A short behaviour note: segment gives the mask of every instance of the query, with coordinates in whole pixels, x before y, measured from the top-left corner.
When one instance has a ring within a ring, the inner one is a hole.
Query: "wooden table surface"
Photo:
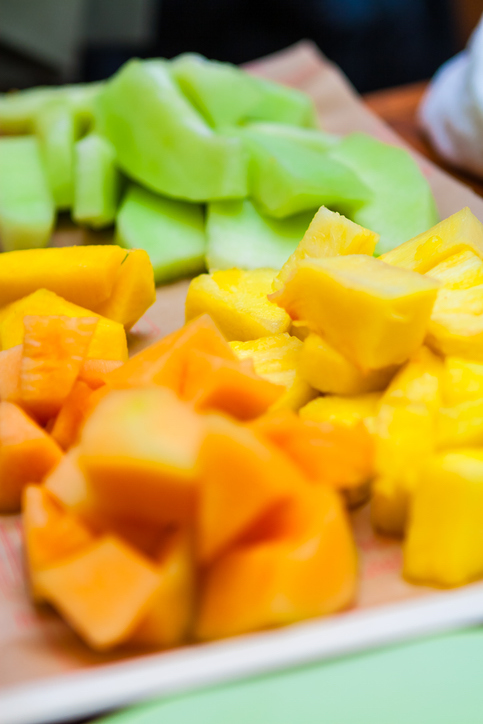
[[[469,174],[456,169],[443,160],[431,146],[420,126],[417,117],[417,110],[428,83],[423,82],[375,92],[364,96],[364,100],[368,107],[385,120],[396,132],[419,152],[459,180],[468,185],[479,195],[483,197],[483,178],[479,179]]]

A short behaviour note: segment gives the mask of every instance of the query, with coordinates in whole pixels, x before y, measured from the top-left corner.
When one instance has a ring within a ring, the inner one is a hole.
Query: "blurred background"
[[[0,90],[73,81],[90,81],[109,77],[128,57],[173,56],[185,51],[197,51],[212,59],[242,63],[281,49],[303,38],[311,39],[331,59],[340,65],[359,92],[366,92],[429,78],[441,63],[463,47],[483,10],[483,0],[0,0]]]

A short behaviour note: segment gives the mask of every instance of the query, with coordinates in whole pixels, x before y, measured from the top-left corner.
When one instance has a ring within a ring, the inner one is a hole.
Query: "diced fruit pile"
[[[239,634],[340,611],[357,601],[357,555],[346,508],[371,500],[373,525],[382,534],[404,536],[404,573],[410,581],[450,587],[483,577],[483,400],[483,303],[483,226],[466,208],[378,259],[372,256],[379,235],[322,206],[299,245],[281,270],[221,270],[193,279],[186,300],[187,325],[126,361],[126,345],[111,330],[130,326],[154,299],[153,273],[144,251],[126,253],[113,246],[11,252],[0,256],[0,457],[0,507],[4,513],[22,508],[30,586],[34,601],[50,603],[89,645],[102,651],[121,644],[163,647]]]
[[[435,206],[429,185],[409,153],[358,132],[342,138],[317,130],[315,109],[310,98],[299,91],[249,75],[235,66],[210,61],[191,53],[172,60],[130,60],[107,83],[28,90],[0,95],[0,133],[11,135],[0,137],[0,240],[5,251],[45,246],[50,240],[57,212],[69,212],[75,222],[95,229],[115,225],[115,242],[128,249],[146,249],[151,259],[157,284],[210,269],[280,268],[295,249],[316,210],[323,204],[380,233],[379,254],[431,226],[436,220]]]

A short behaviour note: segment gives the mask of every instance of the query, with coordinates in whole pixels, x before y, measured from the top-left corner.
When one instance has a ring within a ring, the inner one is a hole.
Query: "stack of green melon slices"
[[[208,269],[281,267],[297,245],[317,208],[323,204],[380,233],[379,254],[432,226],[437,219],[434,201],[427,181],[409,154],[359,132],[342,138],[319,131],[311,98],[300,92],[250,75],[234,66],[211,61],[189,53],[172,60],[130,60],[106,83],[36,89],[0,95],[0,133],[0,171],[0,239],[4,250],[38,247],[48,244],[58,211],[69,212],[76,223],[93,228],[115,226],[115,241],[126,248],[146,248],[151,258],[158,284]]]

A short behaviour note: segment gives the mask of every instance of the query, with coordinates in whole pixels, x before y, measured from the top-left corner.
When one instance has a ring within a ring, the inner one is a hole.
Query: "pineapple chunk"
[[[246,271],[237,269],[229,269],[201,275],[192,280],[189,287],[185,306],[186,322],[204,313],[208,313],[213,319],[228,340],[246,341],[289,331],[291,320],[287,313],[268,300],[267,296],[271,289],[276,271],[265,269]]]
[[[443,403],[449,406],[457,405],[460,403],[479,399],[483,397],[483,364],[469,361],[456,357],[447,357],[444,364],[444,370],[442,384]]]
[[[300,409],[299,414],[302,419],[317,422],[324,422],[351,427],[364,423],[369,432],[373,433],[376,413],[381,396],[381,393],[374,392],[353,396],[345,396],[329,395],[315,399]]]
[[[443,359],[424,346],[419,349],[395,376],[384,394],[382,402],[385,403],[406,405],[411,403],[424,404],[434,415],[442,405],[442,390],[445,371]]]
[[[380,235],[358,225],[341,215],[322,206],[316,213],[303,238],[295,251],[289,258],[275,279],[273,285],[274,291],[280,289],[294,273],[300,261],[309,258],[322,258],[341,255],[356,254],[365,254],[372,255]]]
[[[479,399],[467,401],[450,407],[444,407],[440,409],[437,418],[437,444],[439,448],[444,448],[463,447],[475,445],[481,445],[483,442],[483,399]]]
[[[478,257],[483,258],[483,224],[471,213],[470,208],[466,207],[424,232],[379,257],[387,263],[413,271],[425,273],[449,257],[461,251],[472,250]]]
[[[239,359],[252,359],[256,373],[277,385],[282,385],[286,387],[286,391],[273,407],[277,409],[282,408],[289,408],[295,410],[306,404],[317,394],[307,382],[303,380],[297,371],[300,353],[303,345],[300,340],[285,333],[263,337],[256,340],[243,342],[233,341],[229,344]]]
[[[392,367],[364,372],[347,359],[320,336],[313,333],[306,338],[300,355],[299,368],[300,375],[314,388],[322,392],[344,395],[356,395],[367,392],[383,390],[396,371],[396,367]]]
[[[307,259],[299,263],[293,275],[282,289],[269,296],[295,319],[303,320],[352,362],[363,370],[379,369],[402,363],[422,344],[440,282],[407,270],[399,269],[367,255],[349,255],[322,259]]]
[[[466,449],[456,452],[448,452],[433,457],[424,468],[413,500],[407,538],[404,547],[404,575],[409,579],[416,582],[442,586],[455,586],[467,583],[483,575],[483,450]]]
[[[483,360],[483,284],[466,289],[460,290],[441,289],[438,293],[428,328],[427,343],[435,350],[444,355],[455,356],[477,360]]]
[[[466,289],[474,286],[483,284],[483,260],[470,250],[465,250],[449,257],[428,271],[427,275],[440,281],[445,289]]]

